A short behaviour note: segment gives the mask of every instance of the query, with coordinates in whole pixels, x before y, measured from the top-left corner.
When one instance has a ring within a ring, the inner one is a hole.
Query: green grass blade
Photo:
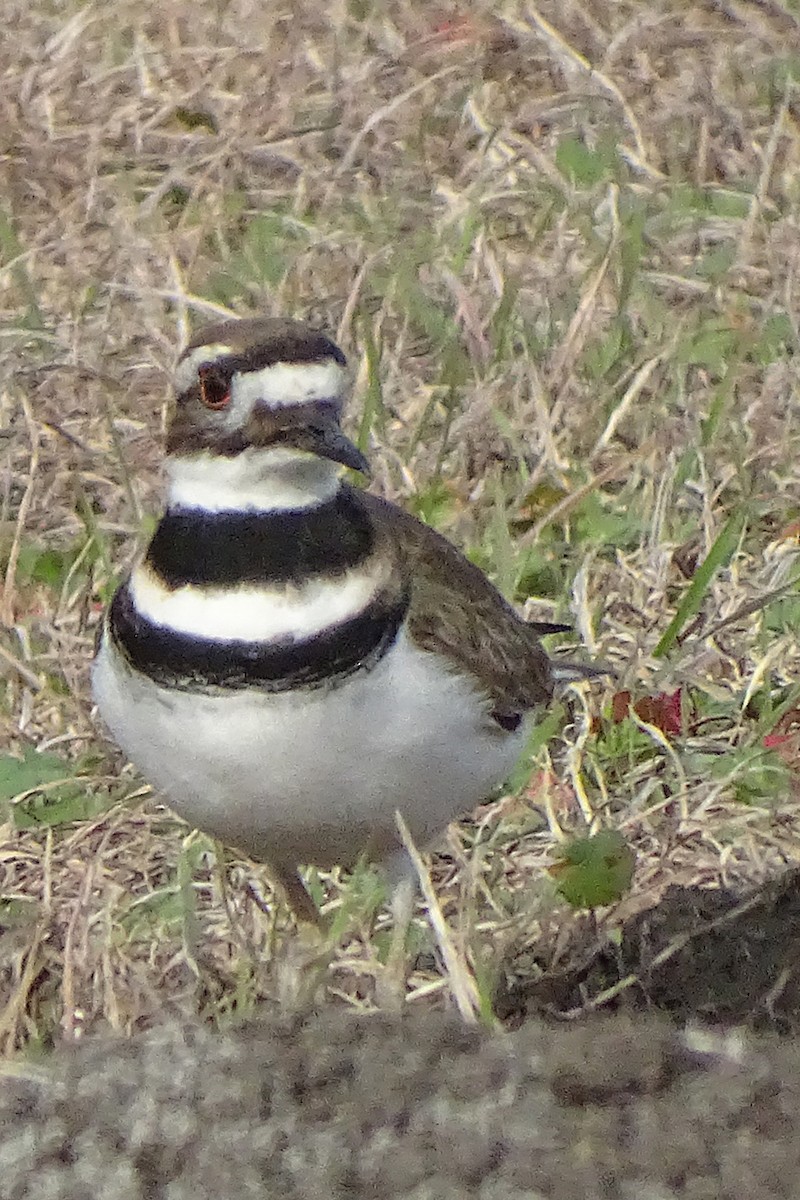
[[[44,329],[45,325],[34,284],[28,270],[24,248],[17,234],[11,219],[5,211],[0,210],[0,263],[8,267],[14,283],[27,309],[25,324],[28,328],[35,330]]]
[[[675,614],[658,643],[653,653],[655,657],[663,657],[673,644],[688,620],[697,613],[712,579],[720,567],[726,563],[735,549],[744,528],[747,517],[746,511],[739,509],[732,514],[716,539],[703,562],[699,566]]]
[[[369,441],[371,432],[374,426],[382,438],[385,431],[385,411],[380,373],[381,352],[375,340],[373,328],[369,322],[365,320],[362,327],[362,336],[367,364],[367,380],[362,417],[360,423],[357,438],[358,448],[366,452],[369,448]]]

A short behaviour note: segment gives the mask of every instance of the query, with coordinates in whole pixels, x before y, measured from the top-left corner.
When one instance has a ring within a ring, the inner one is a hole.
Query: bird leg
[[[299,926],[313,927],[323,936],[327,931],[327,924],[307,889],[300,875],[296,869],[268,863],[269,873],[278,884],[283,892],[288,905]]]
[[[269,862],[269,872],[274,882],[279,885],[298,926],[297,936],[288,938],[274,960],[279,1003],[282,1011],[291,1013],[305,1012],[314,1007],[319,989],[323,984],[335,948],[330,939],[328,922],[323,918],[296,869]]]
[[[400,1012],[405,1001],[406,991],[406,940],[413,913],[416,894],[416,881],[407,873],[393,885],[390,907],[393,920],[392,933],[386,963],[376,982],[376,997],[380,1008],[385,1011]]]

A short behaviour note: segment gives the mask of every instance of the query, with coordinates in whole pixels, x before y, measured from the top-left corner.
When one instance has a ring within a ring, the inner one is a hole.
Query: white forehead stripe
[[[174,377],[174,388],[179,395],[188,390],[198,382],[198,370],[201,364],[209,362],[221,357],[234,354],[234,349],[229,345],[221,343],[211,343],[194,349],[178,362]]]
[[[261,401],[274,408],[287,407],[319,400],[335,400],[341,397],[346,385],[346,371],[333,357],[322,361],[311,363],[276,363],[258,370],[243,372],[234,376],[232,395],[234,404],[241,411],[249,409],[254,403]]]

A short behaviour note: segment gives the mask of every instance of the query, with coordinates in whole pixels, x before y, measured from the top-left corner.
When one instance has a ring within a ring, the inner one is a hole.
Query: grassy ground
[[[568,838],[601,826],[619,830],[638,857],[631,893],[597,917],[608,929],[673,883],[733,884],[763,880],[800,857],[796,806],[800,757],[797,349],[800,169],[800,11],[795,0],[686,4],[676,0],[449,7],[395,0],[318,5],[121,0],[113,6],[6,0],[1,51],[0,372],[2,685],[0,1043],[5,1052],[107,1026],[128,1030],[177,1011],[224,1020],[277,996],[291,925],[261,874],[180,825],[120,761],[91,714],[86,678],[99,609],[152,525],[159,501],[159,440],[176,348],[192,326],[217,313],[283,312],[324,322],[348,350],[357,375],[350,422],[374,463],[374,488],[412,508],[458,542],[533,616],[570,620],[587,650],[617,665],[614,684],[573,691],[555,709],[515,789],[448,833],[432,871],[455,957],[483,1008],[498,977],[534,971],[571,914],[548,871]],[[370,924],[376,894],[366,876],[342,887],[335,878],[311,881],[351,928],[326,975],[329,999],[369,1008],[388,939],[385,916]],[[409,946],[410,1004],[442,1003],[453,980],[423,923]]]

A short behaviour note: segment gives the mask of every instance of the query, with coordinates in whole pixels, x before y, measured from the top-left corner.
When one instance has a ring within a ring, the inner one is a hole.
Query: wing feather
[[[396,546],[409,591],[408,627],[411,636],[419,646],[449,658],[455,668],[479,677],[497,717],[507,719],[547,703],[552,698],[554,682],[550,661],[533,625],[527,624],[479,569],[441,535],[399,507],[369,493],[361,493],[378,530]]]

